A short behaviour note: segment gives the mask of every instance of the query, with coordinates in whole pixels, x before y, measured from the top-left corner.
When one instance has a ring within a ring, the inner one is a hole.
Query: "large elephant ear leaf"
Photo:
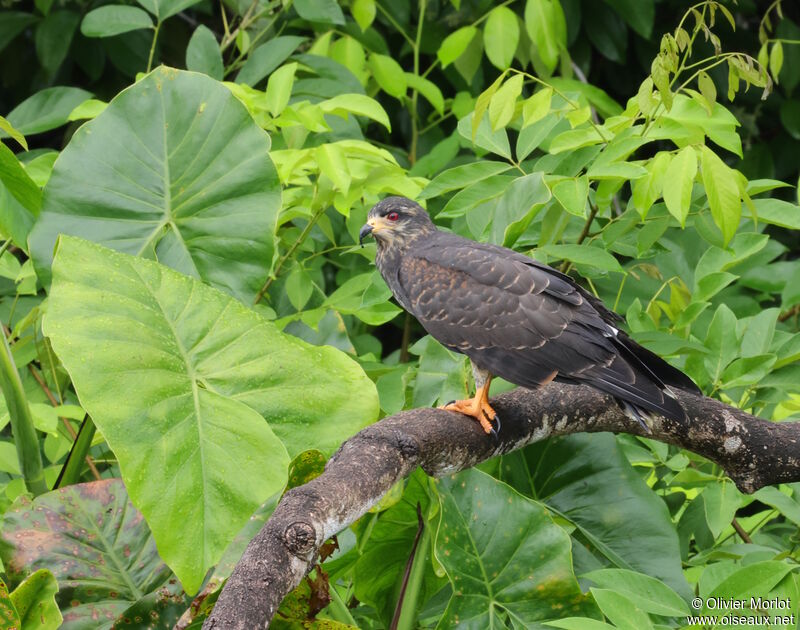
[[[53,248],[58,234],[65,233],[89,239],[125,253],[153,258],[185,274],[197,277],[250,303],[268,274],[273,259],[276,219],[280,206],[279,178],[268,154],[270,139],[253,121],[245,108],[224,86],[204,75],[161,67],[119,94],[98,117],[80,127],[58,159],[44,192],[42,212],[28,240],[38,275],[46,285],[49,281]]]
[[[573,616],[599,616],[591,599],[583,594],[573,573],[569,535],[553,521],[549,512],[542,504],[521,495],[507,485],[476,469],[470,469],[438,482],[442,511],[435,544],[436,556],[446,571],[454,592],[436,628],[506,628],[508,619],[512,628],[541,628],[544,621]]]
[[[160,554],[182,581],[186,591],[192,594],[256,507],[285,486],[289,456],[311,447],[330,453],[341,441],[375,419],[379,407],[375,387],[357,364],[336,348],[313,346],[279,331],[276,326],[228,295],[155,262],[122,254],[85,240],[62,235],[56,248],[51,289],[43,329],[70,375],[79,398],[117,458],[129,495],[152,529]]]
[[[660,580],[687,599],[692,595],[681,567],[678,536],[665,504],[647,485],[630,464],[611,433],[588,435],[572,435],[535,443],[520,451],[503,456],[502,478],[521,491],[533,494],[549,508],[576,526],[573,536],[588,550],[616,567],[640,572]]]

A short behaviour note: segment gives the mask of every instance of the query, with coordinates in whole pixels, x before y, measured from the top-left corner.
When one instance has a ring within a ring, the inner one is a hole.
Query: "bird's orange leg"
[[[492,376],[488,376],[483,384],[477,387],[474,398],[469,399],[454,401],[443,406],[441,408],[452,411],[456,411],[465,415],[472,417],[478,421],[486,433],[490,434],[495,432],[492,422],[497,418],[497,414],[488,401],[488,395]]]

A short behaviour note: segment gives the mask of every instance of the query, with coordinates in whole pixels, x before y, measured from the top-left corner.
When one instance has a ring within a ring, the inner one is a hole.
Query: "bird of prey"
[[[359,235],[360,243],[371,234],[377,242],[376,266],[399,303],[417,318],[427,332],[449,349],[469,356],[477,389],[474,398],[452,402],[444,407],[476,418],[487,433],[495,433],[494,423],[500,421],[487,399],[492,376],[499,376],[517,385],[535,389],[553,380],[590,385],[617,398],[626,412],[649,430],[643,418],[655,413],[671,419],[685,419],[685,412],[668,387],[700,392],[687,376],[638,344],[617,327],[621,318],[563,273],[512,250],[491,244],[476,242],[438,229],[422,206],[404,197],[387,197],[372,208]]]

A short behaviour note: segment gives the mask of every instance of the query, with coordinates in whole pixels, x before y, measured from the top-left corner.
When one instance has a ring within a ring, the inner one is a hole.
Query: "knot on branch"
[[[293,554],[299,556],[307,556],[316,546],[316,531],[312,525],[306,522],[300,521],[296,521],[289,524],[284,531],[283,536],[283,540],[286,547]]]
[[[419,456],[420,447],[419,443],[413,436],[401,433],[397,437],[397,444],[402,457],[407,460],[415,459]]]

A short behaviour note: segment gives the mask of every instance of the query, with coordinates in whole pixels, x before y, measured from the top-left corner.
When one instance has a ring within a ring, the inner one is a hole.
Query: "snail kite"
[[[652,413],[683,420],[686,414],[667,386],[700,392],[687,376],[638,344],[616,327],[622,319],[563,273],[509,249],[490,244],[475,242],[438,229],[422,206],[404,197],[388,197],[374,206],[360,232],[360,241],[371,234],[377,241],[376,265],[398,302],[418,319],[427,332],[449,349],[470,357],[477,390],[474,398],[450,403],[444,407],[476,418],[487,433],[493,433],[497,415],[487,401],[491,378],[496,375],[522,387],[537,388],[553,380],[592,386],[617,398],[627,413],[648,429],[642,417]]]

